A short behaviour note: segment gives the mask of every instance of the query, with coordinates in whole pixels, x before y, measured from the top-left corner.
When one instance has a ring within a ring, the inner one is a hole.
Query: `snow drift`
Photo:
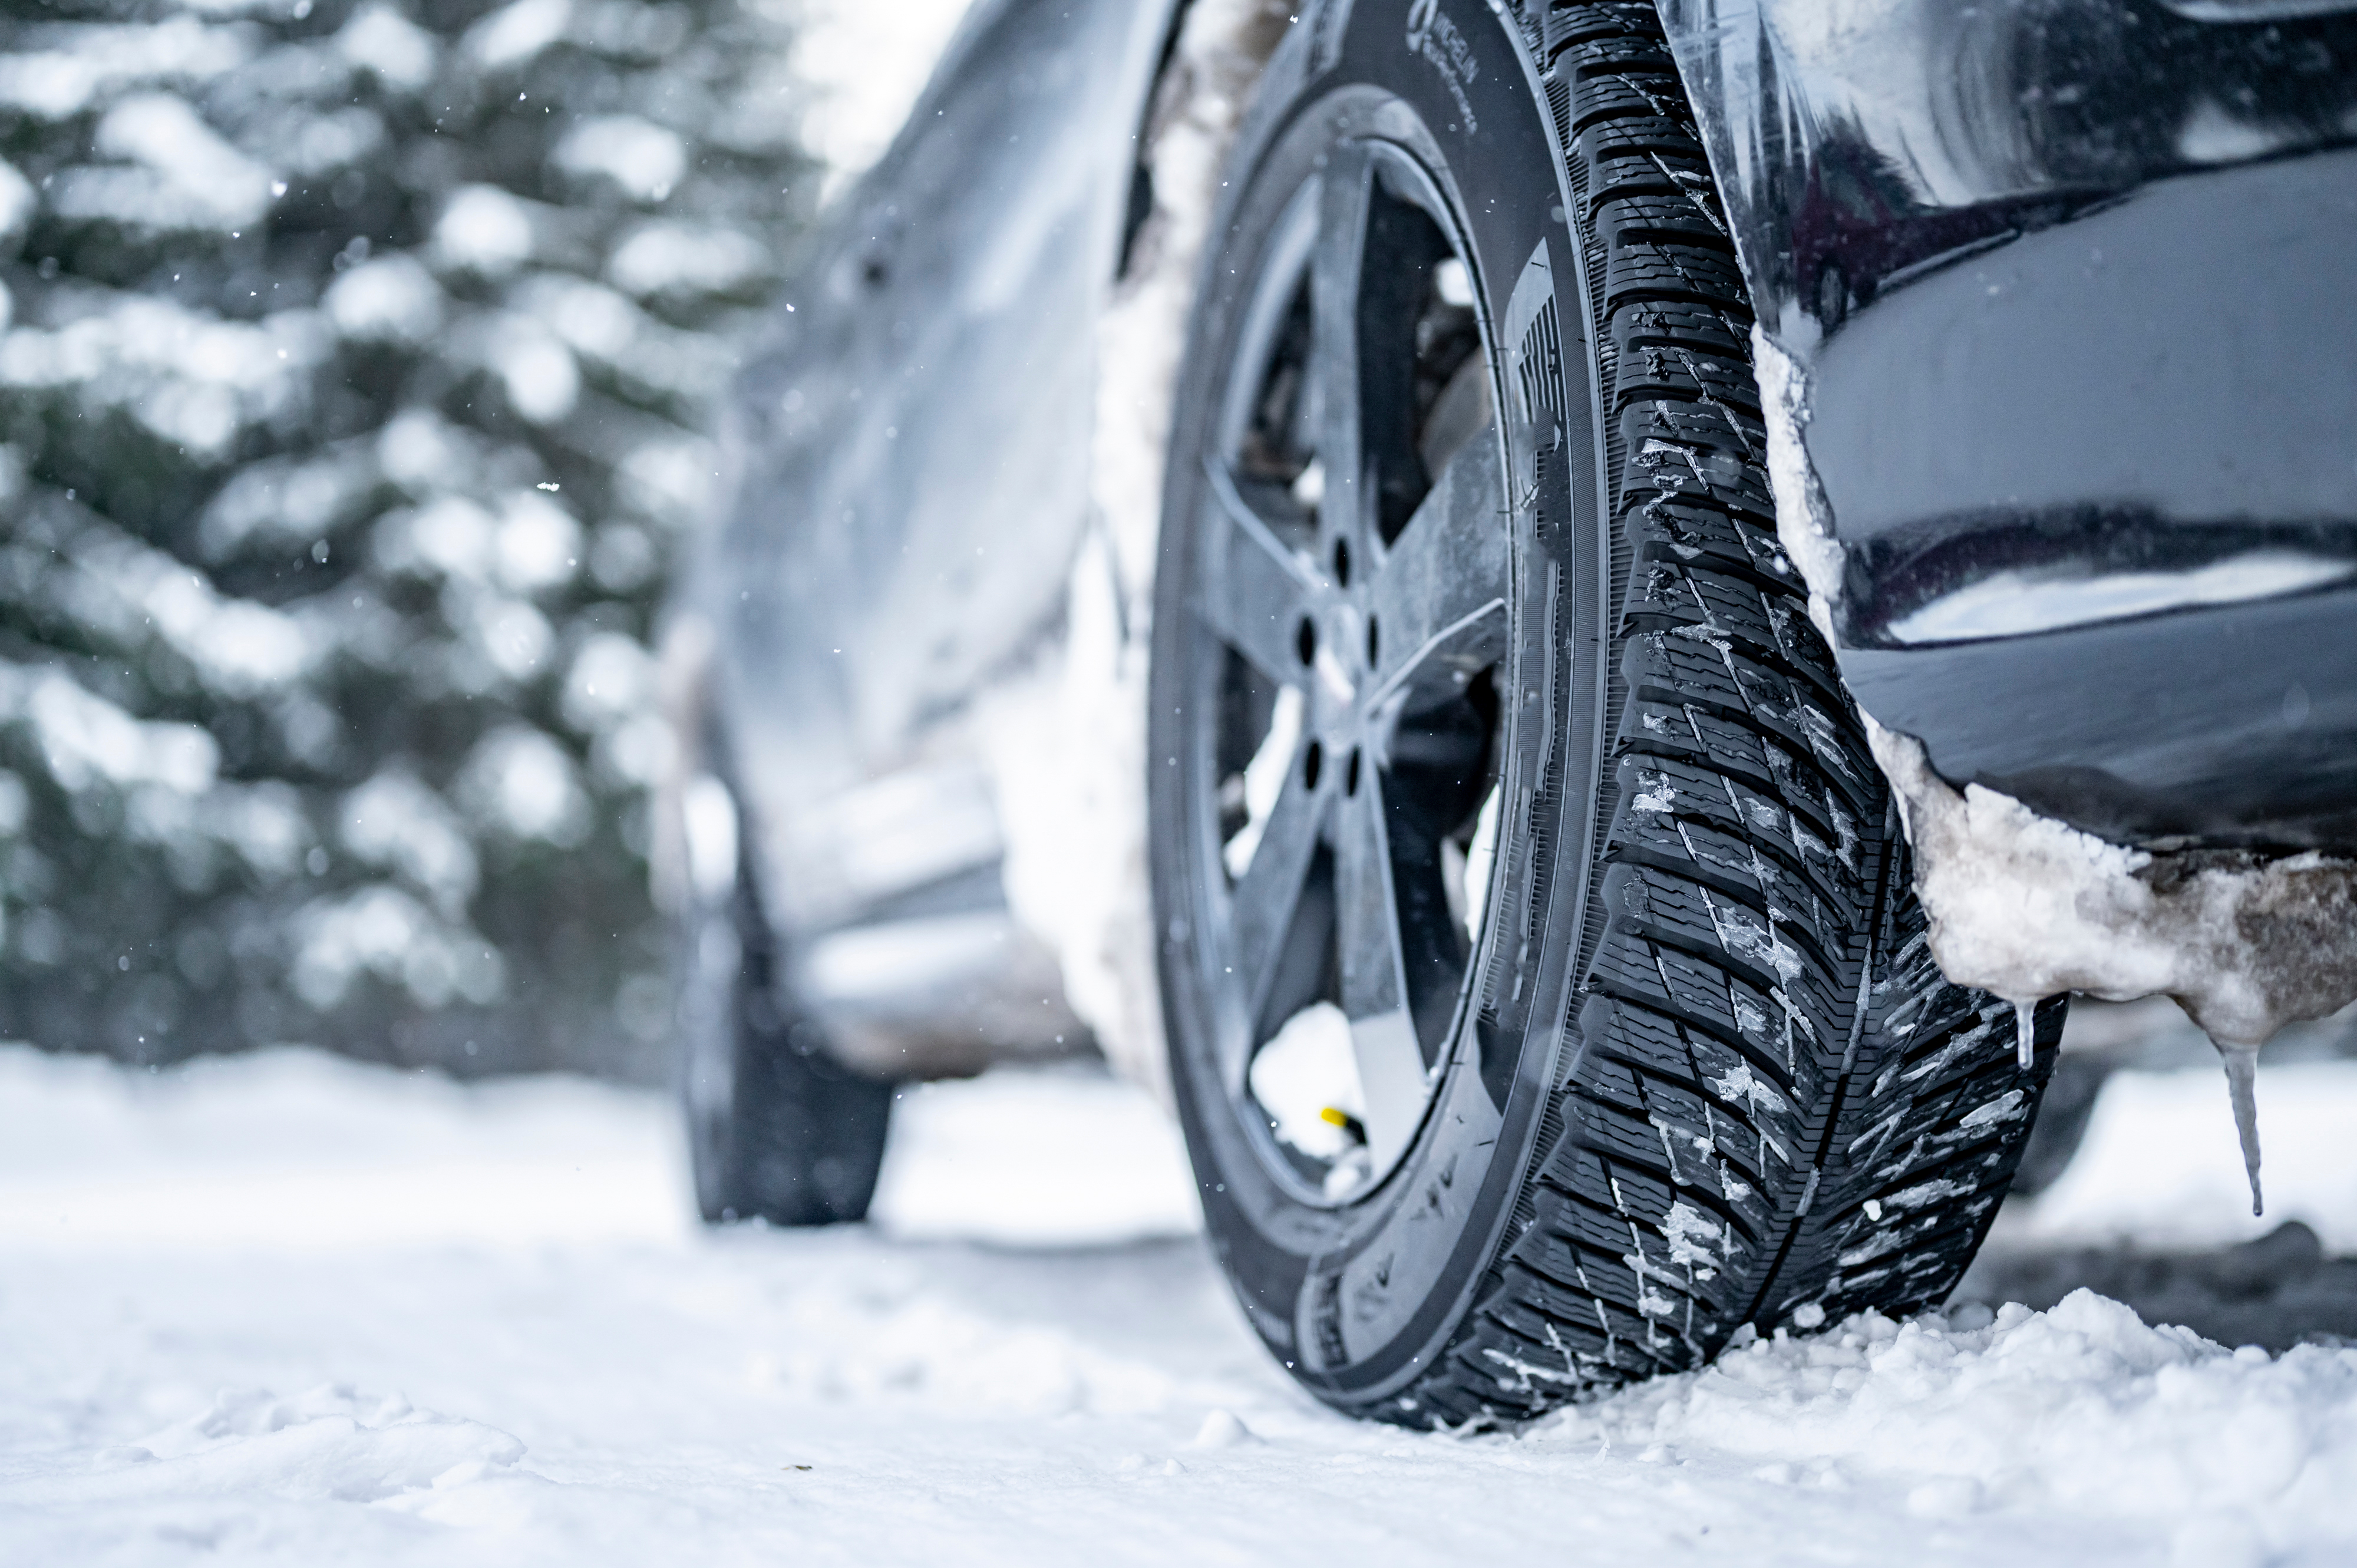
[[[552,1079],[470,1088],[287,1050],[155,1076],[0,1047],[0,1537],[10,1563],[468,1564],[645,1563],[918,1564],[1289,1563],[1307,1541],[1367,1563],[1585,1558],[1970,1564],[2340,1564],[2357,1553],[2357,1351],[2312,1344],[2277,1357],[2212,1344],[2083,1292],[2045,1311],[1971,1306],[1898,1323],[1871,1316],[1734,1348],[1713,1368],[1620,1392],[1513,1434],[1425,1434],[1344,1420],[1317,1405],[1261,1352],[1185,1215],[1193,1189],[1175,1133],[1135,1089],[1071,1069],[1003,1072],[911,1091],[876,1227],[705,1234],[693,1226],[667,1100]],[[2169,1195],[2170,1220],[2195,1247],[2253,1231],[2231,1203],[2231,1146],[2188,1136],[2183,1116],[2104,1118],[2071,1182],[2071,1226],[2097,1232],[2141,1217],[2155,1148],[2184,1144],[2211,1185]],[[2347,1215],[2351,1163],[2334,1125],[2357,1101],[2357,1066],[2289,1069],[2312,1115],[2284,1126],[2286,1207]]]

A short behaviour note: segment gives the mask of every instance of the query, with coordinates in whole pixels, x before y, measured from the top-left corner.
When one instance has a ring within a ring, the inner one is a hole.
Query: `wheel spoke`
[[[1220,864],[1211,873],[1227,897],[1211,958],[1220,995],[1216,1068],[1248,1122],[1258,1115],[1248,1079],[1261,1045],[1306,1009],[1337,1000],[1350,1030],[1372,1179],[1395,1166],[1421,1126],[1466,969],[1461,925],[1450,908],[1445,839],[1472,810],[1486,776],[1495,703],[1476,678],[1504,653],[1512,536],[1486,371],[1454,274],[1446,203],[1413,158],[1396,145],[1352,136],[1339,143],[1286,209],[1281,253],[1248,303],[1242,358],[1232,370],[1217,452],[1189,455],[1209,482],[1195,515],[1189,628],[1218,642],[1191,664],[1213,686],[1219,781]]]
[[[1378,630],[1378,660],[1373,673],[1380,694],[1408,682],[1437,683],[1447,676],[1450,691],[1499,657],[1503,646],[1511,544],[1493,426],[1465,443],[1376,568],[1368,605]]]
[[[1368,511],[1368,474],[1363,450],[1360,322],[1373,176],[1372,158],[1361,144],[1347,144],[1334,151],[1321,177],[1318,230],[1312,262],[1312,330],[1309,391],[1316,401],[1316,451],[1323,471],[1323,496],[1319,508],[1321,536],[1345,539],[1357,551]]]
[[[1297,629],[1318,584],[1313,569],[1278,538],[1266,511],[1277,503],[1274,487],[1236,480],[1223,467],[1210,465],[1211,499],[1207,524],[1215,536],[1206,589],[1197,604],[1198,612],[1213,631],[1275,682],[1297,683],[1304,676],[1297,650]]]
[[[1388,838],[1382,813],[1380,789],[1371,770],[1359,790],[1342,800],[1335,831],[1338,908],[1342,1010],[1354,1019],[1404,1006],[1405,994]]]
[[[1327,792],[1306,785],[1304,761],[1310,742],[1296,747],[1283,788],[1264,825],[1250,861],[1232,892],[1231,940],[1232,962],[1243,984],[1247,1017],[1256,1025],[1286,950],[1308,870],[1320,839]]]
[[[1407,1005],[1397,907],[1381,787],[1370,767],[1359,789],[1338,804],[1336,834],[1337,928],[1343,1013],[1349,1017],[1365,1104],[1369,1152],[1377,1171],[1386,1167],[1412,1136],[1425,1097],[1425,1062]]]
[[[1363,1122],[1372,1170],[1385,1171],[1412,1141],[1424,1107],[1426,1090],[1426,1066],[1411,1016],[1404,1007],[1382,1015],[1351,1021],[1353,1051],[1365,1112]]]

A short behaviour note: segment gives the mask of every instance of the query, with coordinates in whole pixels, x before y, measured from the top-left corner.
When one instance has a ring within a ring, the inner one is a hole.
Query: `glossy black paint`
[[[1702,113],[1762,330],[1806,376],[1805,447],[1846,563],[1837,650],[1854,693],[1882,723],[1924,739],[1941,773],[2002,789],[2115,840],[2356,846],[2349,595],[2176,608],[2133,623],[2071,624],[1999,639],[1910,645],[1893,627],[1974,582],[2097,583],[2122,572],[2185,572],[2266,550],[2357,563],[2357,17],[2347,5],[2233,4],[2226,0],[1663,0],[1682,70]]]

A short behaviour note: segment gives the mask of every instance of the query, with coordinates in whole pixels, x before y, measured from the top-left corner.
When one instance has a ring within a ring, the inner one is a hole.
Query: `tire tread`
[[[1595,299],[1620,649],[1602,868],[1550,1125],[1508,1240],[1444,1360],[1402,1398],[1394,1418],[1451,1427],[1525,1421],[1568,1399],[1708,1360],[1743,1326],[1776,1329],[1800,1306],[1903,1313],[1943,1300],[1971,1258],[2011,1174],[2060,1037],[2061,1005],[2040,1012],[2033,1068],[2016,1066],[2011,1004],[1946,983],[1930,957],[1903,840],[1830,650],[1808,618],[1803,585],[1776,539],[1758,390],[1749,367],[1750,309],[1698,134],[1652,4],[1557,4],[1524,8],[1559,133]]]

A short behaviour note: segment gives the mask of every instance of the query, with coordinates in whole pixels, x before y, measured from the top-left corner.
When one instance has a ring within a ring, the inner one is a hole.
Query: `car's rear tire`
[[[1521,27],[1477,0],[1365,0],[1308,12],[1275,59],[1232,160],[1180,378],[1157,573],[1150,726],[1151,865],[1174,1083],[1214,1246],[1257,1332],[1300,1381],[1338,1408],[1422,1426],[1523,1420],[1581,1392],[1706,1360],[1741,1330],[1937,1303],[1961,1276],[2010,1178],[2061,1030],[2060,1003],[2038,1014],[2034,1064],[2017,1066],[2012,1007],[1945,983],[1931,961],[1890,799],[1774,528],[1745,294],[1703,151],[1651,4],[1524,6]]]
[[[698,1208],[707,1224],[759,1219],[781,1227],[858,1221],[866,1217],[884,1153],[894,1085],[855,1074],[827,1055],[818,1026],[801,1012],[783,981],[775,939],[759,907],[748,868],[740,865],[733,887],[691,900],[677,927],[674,962],[679,1081]]]

